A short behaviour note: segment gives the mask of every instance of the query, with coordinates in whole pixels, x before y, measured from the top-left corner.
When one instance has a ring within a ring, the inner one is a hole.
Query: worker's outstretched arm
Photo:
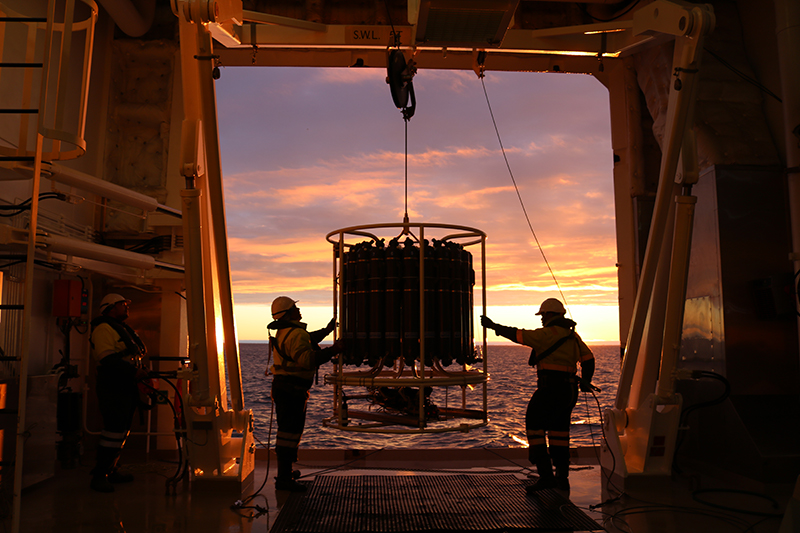
[[[481,316],[481,325],[486,328],[494,330],[496,334],[503,337],[516,343],[518,342],[517,337],[517,328],[514,328],[497,324],[492,321],[492,320],[485,316]]]

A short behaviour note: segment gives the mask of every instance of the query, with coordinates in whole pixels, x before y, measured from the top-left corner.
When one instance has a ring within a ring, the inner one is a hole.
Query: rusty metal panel
[[[797,394],[800,390],[800,374],[796,321],[793,310],[792,266],[788,258],[791,247],[787,209],[785,203],[785,182],[780,170],[770,167],[741,167],[717,166],[706,170],[693,190],[698,199],[689,271],[680,366],[691,369],[711,370],[727,376],[734,394]]]

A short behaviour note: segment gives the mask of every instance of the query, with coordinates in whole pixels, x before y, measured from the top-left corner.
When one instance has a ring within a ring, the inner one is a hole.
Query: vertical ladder
[[[23,303],[10,303],[7,309],[23,313],[18,356],[11,356],[11,360],[19,362],[19,387],[12,512],[12,533],[20,532],[24,448],[26,428],[26,405],[30,348],[35,259],[42,160],[71,159],[85,154],[84,130],[95,22],[97,18],[98,8],[94,0],[64,0],[62,13],[56,16],[56,0],[48,0],[47,17],[29,17],[13,12],[0,5],[0,73],[6,69],[25,69],[20,107],[0,108],[0,115],[20,115],[18,143],[14,148],[0,147],[0,165],[7,167],[32,166],[31,200],[26,253]],[[85,31],[80,87],[77,93],[78,118],[71,132],[65,123],[67,109],[76,107],[74,102],[68,100],[69,76],[74,60],[72,53],[74,32]],[[6,41],[5,27],[14,22],[28,25],[24,61],[3,62],[3,48]],[[33,72],[36,68],[41,71],[38,108],[32,107],[31,102],[34,93]],[[90,13],[85,20],[75,21],[75,1],[87,4]],[[34,150],[28,150],[30,115],[37,115]],[[42,62],[35,61],[38,32],[45,29]],[[43,151],[46,138],[49,142],[48,151]],[[57,32],[61,42],[53,40]]]
[[[5,16],[4,12],[0,18],[0,72],[10,69],[25,69],[21,106],[14,108],[0,107],[0,116],[20,115],[18,144],[13,150],[7,149],[0,152],[0,163],[12,163],[32,165],[34,169],[32,184],[29,229],[25,263],[23,304],[13,303],[1,305],[0,310],[22,312],[21,335],[18,345],[13,347],[16,354],[7,354],[2,358],[6,361],[21,363],[17,377],[19,394],[16,411],[17,420],[15,453],[13,463],[13,488],[12,531],[16,533],[20,530],[20,517],[22,482],[23,454],[26,424],[26,405],[30,334],[30,323],[32,319],[33,270],[35,255],[35,238],[37,230],[42,145],[42,134],[36,133],[36,147],[33,154],[29,153],[26,146],[30,121],[29,115],[39,115],[39,109],[30,107],[33,85],[33,69],[43,70],[43,62],[31,61],[35,50],[36,34],[40,24],[48,22],[46,18],[17,16]],[[6,25],[15,23],[22,23],[28,26],[27,37],[26,60],[22,62],[10,62],[2,61],[2,54]],[[4,460],[2,469],[13,462]]]
[[[0,115],[20,115],[20,133],[16,153],[0,153],[0,162],[23,163],[32,164],[34,169],[31,192],[30,222],[28,228],[28,243],[25,259],[25,281],[22,304],[14,303],[1,306],[0,309],[22,312],[22,333],[17,355],[10,354],[5,357],[6,360],[19,362],[19,394],[16,411],[17,419],[16,446],[14,456],[14,495],[11,519],[13,532],[18,532],[20,527],[20,510],[22,498],[22,469],[25,441],[28,387],[28,368],[30,345],[33,291],[33,270],[36,251],[36,236],[39,208],[39,188],[41,179],[42,153],[42,136],[37,130],[36,137],[36,148],[33,154],[28,153],[26,145],[30,115],[39,115],[39,108],[30,107],[33,82],[32,69],[43,69],[44,62],[31,61],[31,56],[35,51],[28,45],[26,62],[0,62],[0,73],[6,69],[25,69],[23,88],[22,106],[14,108],[4,107],[0,108]],[[47,18],[12,16],[2,16],[0,22],[4,27],[10,23],[22,23],[28,25],[28,34],[33,33],[33,39],[29,35],[28,42],[36,40],[36,32],[39,25],[47,22]]]

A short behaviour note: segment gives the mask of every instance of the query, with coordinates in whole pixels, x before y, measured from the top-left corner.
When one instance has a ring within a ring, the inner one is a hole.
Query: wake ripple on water
[[[332,415],[333,388],[323,384],[322,376],[332,371],[331,363],[320,367],[320,383],[312,386],[305,429],[300,447],[309,448],[378,449],[383,448],[447,448],[520,447],[526,445],[524,418],[528,401],[535,387],[535,371],[526,365],[530,349],[523,346],[503,346],[489,345],[488,359],[490,379],[488,389],[489,425],[465,433],[453,432],[430,434],[394,434],[390,435],[350,432],[323,427],[321,420]],[[268,353],[266,344],[244,343],[240,347],[245,406],[253,410],[255,418],[255,436],[263,443],[267,442],[272,408],[270,398],[271,376],[264,376]],[[601,388],[602,392],[596,394],[602,412],[613,406],[619,375],[619,345],[598,345],[591,347],[596,359],[596,370],[593,383]],[[581,393],[572,416],[571,447],[599,445],[601,438],[601,427],[597,401],[589,394]],[[436,391],[433,402],[444,406],[444,392]],[[478,388],[467,396],[477,402],[483,401],[481,393]],[[450,392],[447,398],[451,406],[456,393]],[[277,427],[273,420],[272,441]]]

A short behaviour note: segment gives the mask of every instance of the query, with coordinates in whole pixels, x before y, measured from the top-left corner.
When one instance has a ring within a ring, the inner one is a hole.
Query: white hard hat
[[[542,315],[549,312],[551,313],[564,314],[567,312],[563,305],[558,299],[552,298],[548,298],[542,302],[539,310],[535,315]]]
[[[286,296],[278,296],[272,303],[271,310],[273,319],[279,319],[285,312],[294,307],[297,301],[290,298]]]
[[[110,293],[105,296],[101,302],[99,309],[100,309],[101,314],[105,312],[113,306],[120,302],[126,302],[130,303],[130,300],[118,294],[114,293]]]

